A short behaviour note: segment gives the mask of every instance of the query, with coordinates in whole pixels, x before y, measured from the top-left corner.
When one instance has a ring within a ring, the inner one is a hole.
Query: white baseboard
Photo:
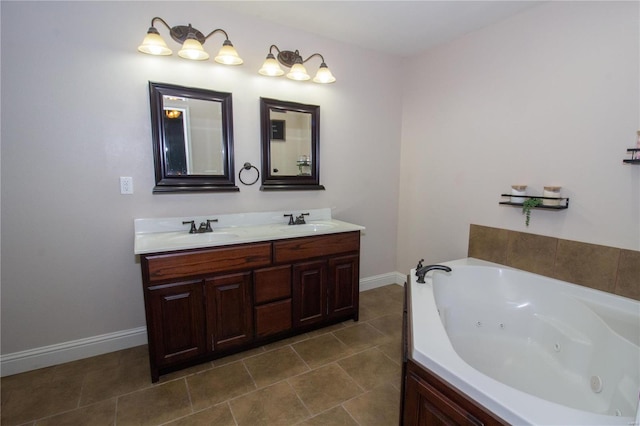
[[[400,285],[404,285],[406,279],[406,275],[398,272],[393,272],[370,277],[361,279],[360,282],[360,292],[365,291],[380,287],[394,283]]]
[[[2,377],[51,366],[146,344],[147,340],[146,327],[139,327],[133,329],[100,335],[27,350],[4,355],[0,355],[0,376]],[[394,283],[402,286],[406,280],[406,275],[395,272],[360,279],[360,291],[369,290]]]
[[[147,343],[146,327],[139,327],[133,329],[110,333],[58,344],[22,351],[0,356],[0,373],[2,377],[60,364],[115,351],[142,345]]]

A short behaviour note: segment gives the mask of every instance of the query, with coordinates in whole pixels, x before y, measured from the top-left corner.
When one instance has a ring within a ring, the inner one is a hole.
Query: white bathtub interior
[[[459,357],[470,366],[487,376],[520,391],[566,407],[605,416],[636,417],[640,384],[640,314],[638,302],[541,276],[477,261],[485,267],[445,262],[454,270],[450,273],[434,271],[428,284],[432,285],[433,295],[440,319],[452,346]]]

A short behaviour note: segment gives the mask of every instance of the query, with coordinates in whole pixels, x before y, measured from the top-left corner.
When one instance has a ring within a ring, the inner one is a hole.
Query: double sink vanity
[[[158,381],[160,375],[334,323],[358,318],[360,232],[364,227],[332,219],[330,208],[299,211],[250,213],[183,218],[135,219],[135,254],[140,257],[144,295],[152,382]]]

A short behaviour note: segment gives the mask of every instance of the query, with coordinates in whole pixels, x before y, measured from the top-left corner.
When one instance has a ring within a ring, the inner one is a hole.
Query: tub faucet
[[[427,272],[434,270],[440,270],[448,272],[451,272],[451,268],[444,265],[430,265],[422,266],[422,261],[419,263],[415,273],[418,278],[416,283],[425,283],[424,279]]]

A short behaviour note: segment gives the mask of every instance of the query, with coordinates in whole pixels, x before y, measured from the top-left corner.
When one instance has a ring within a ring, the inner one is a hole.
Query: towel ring
[[[239,173],[238,177],[241,183],[245,185],[251,185],[255,184],[258,180],[260,176],[260,173],[258,169],[250,163],[249,162],[245,162],[242,168]],[[250,183],[245,182],[242,178],[242,172],[246,170],[250,170],[251,169],[255,169],[257,174],[255,180]]]

